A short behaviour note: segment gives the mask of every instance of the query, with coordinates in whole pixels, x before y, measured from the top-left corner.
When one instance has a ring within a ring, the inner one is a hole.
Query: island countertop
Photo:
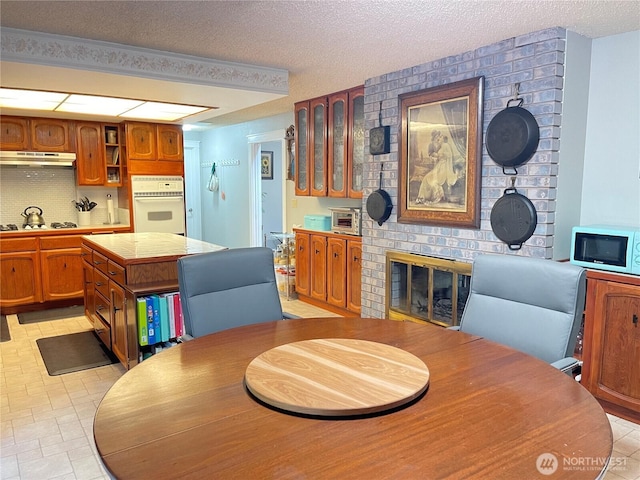
[[[175,259],[188,255],[219,251],[228,248],[179,235],[167,233],[124,233],[120,234],[94,235],[82,236],[84,242],[92,248],[105,253],[110,253],[109,257],[115,256],[123,264],[137,263],[151,259],[160,259],[164,261]]]

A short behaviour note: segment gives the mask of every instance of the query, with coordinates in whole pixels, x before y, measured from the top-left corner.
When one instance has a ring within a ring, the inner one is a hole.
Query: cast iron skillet
[[[535,208],[531,201],[525,196],[521,194],[512,186],[506,189],[503,196],[497,200],[492,209],[490,216],[490,221],[493,232],[498,238],[507,244],[510,250],[519,250],[524,242],[532,236],[537,224],[537,213]]]
[[[371,218],[377,222],[380,227],[389,217],[393,207],[391,199],[388,193],[382,189],[382,167],[381,165],[380,178],[380,188],[372,193],[367,200],[366,206],[367,212]]]
[[[539,141],[539,127],[533,115],[527,110],[521,107],[523,99],[513,99],[508,101],[506,108],[497,114],[491,121],[487,129],[486,138],[486,145],[488,153],[495,162],[503,167],[503,174],[517,174],[515,167],[523,164],[529,160],[536,151]],[[513,171],[506,172],[505,167],[511,167]],[[511,102],[518,102],[516,106],[510,106]]]

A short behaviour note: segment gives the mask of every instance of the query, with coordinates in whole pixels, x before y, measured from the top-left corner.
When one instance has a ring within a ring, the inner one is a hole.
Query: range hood
[[[14,151],[0,151],[0,166],[10,165],[19,166],[47,166],[72,167],[76,159],[76,153],[42,152]]]

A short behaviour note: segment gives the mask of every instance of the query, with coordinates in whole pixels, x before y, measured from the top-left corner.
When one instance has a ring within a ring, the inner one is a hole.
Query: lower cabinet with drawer
[[[80,235],[59,235],[61,236],[42,237],[0,238],[0,306],[3,314],[18,313],[19,307],[48,302],[60,302],[70,304],[83,298],[83,272]]]

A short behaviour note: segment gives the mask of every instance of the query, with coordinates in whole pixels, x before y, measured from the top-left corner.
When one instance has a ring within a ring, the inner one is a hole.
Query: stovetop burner
[[[18,229],[17,225],[13,224],[8,224],[4,225],[0,225],[0,231],[14,231],[18,230]]]
[[[55,229],[66,228],[77,228],[77,224],[76,224],[72,222],[61,222],[63,223],[57,222],[52,222],[51,227]]]

